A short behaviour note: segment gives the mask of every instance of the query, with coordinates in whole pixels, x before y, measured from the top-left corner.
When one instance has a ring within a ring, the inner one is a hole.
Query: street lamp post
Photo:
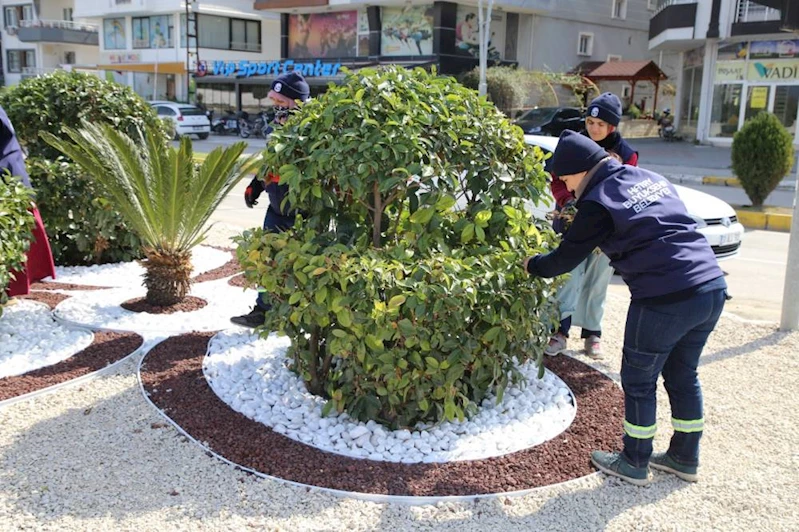
[[[487,93],[487,83],[486,79],[487,61],[488,42],[490,38],[490,25],[494,0],[488,0],[487,14],[483,10],[483,0],[478,0],[478,23],[479,53],[479,73],[478,94],[484,97]]]
[[[783,295],[781,321],[780,329],[788,331],[798,330],[799,326],[799,211],[798,207],[799,203],[799,164],[797,164],[797,177],[792,213],[792,221],[789,241],[789,245]]]

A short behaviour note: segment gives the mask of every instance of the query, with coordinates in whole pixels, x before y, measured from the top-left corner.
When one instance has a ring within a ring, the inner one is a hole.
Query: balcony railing
[[[698,0],[658,0],[656,8],[655,13],[657,13],[668,7],[673,5],[688,4],[694,4],[698,3]]]
[[[782,19],[780,10],[764,6],[753,1],[749,0],[738,0],[735,23],[742,23],[779,21]]]
[[[63,20],[46,20],[36,19],[34,20],[23,20],[19,22],[19,27],[24,28],[51,28],[98,33],[99,29],[99,25]]]
[[[55,67],[51,68],[37,67],[23,67],[21,73],[23,77],[34,77],[38,76],[52,73],[62,69],[60,69]]]

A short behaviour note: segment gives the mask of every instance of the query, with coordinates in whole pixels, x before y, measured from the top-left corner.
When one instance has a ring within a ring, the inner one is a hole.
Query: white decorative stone
[[[444,422],[428,428],[421,425],[413,430],[404,429],[392,431],[373,421],[365,423],[354,421],[345,413],[321,417],[325,401],[308,393],[299,378],[288,370],[285,363],[285,353],[290,340],[273,335],[262,339],[250,333],[233,330],[220,333],[211,340],[203,368],[207,381],[217,395],[234,409],[286,436],[324,450],[348,456],[403,463],[429,463],[479,459],[511,453],[540,444],[558,435],[570,425],[576,410],[571,393],[562,381],[548,371],[542,380],[537,380],[537,369],[530,363],[518,368],[528,379],[527,385],[510,386],[499,404],[492,395],[482,402],[483,406],[474,417],[463,422]],[[255,406],[255,413],[251,416],[251,406]]]
[[[6,307],[0,320],[0,378],[15,376],[58,363],[69,358],[92,344],[94,337],[90,331],[63,326],[53,319],[51,310],[42,304],[20,299],[16,304]]]

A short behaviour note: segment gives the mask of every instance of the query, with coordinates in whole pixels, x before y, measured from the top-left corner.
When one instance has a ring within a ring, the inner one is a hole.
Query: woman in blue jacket
[[[703,399],[697,371],[699,357],[720,316],[727,296],[725,280],[707,240],[699,233],[672,185],[658,174],[619,163],[591,139],[567,130],[562,136],[552,158],[552,170],[576,196],[578,210],[571,227],[555,251],[526,259],[523,266],[531,276],[553,277],[569,272],[598,247],[607,255],[630,289],[631,299],[625,330],[621,378],[625,396],[624,449],[621,453],[593,452],[591,460],[599,470],[638,485],[646,485],[650,480],[649,466],[673,473],[687,481],[697,480],[699,442],[703,429]],[[652,444],[656,431],[656,386],[661,373],[670,400],[674,433],[667,452],[653,454]]]

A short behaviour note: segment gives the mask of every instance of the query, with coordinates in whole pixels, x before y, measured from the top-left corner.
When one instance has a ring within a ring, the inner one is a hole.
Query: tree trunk
[[[170,306],[181,302],[189,292],[191,272],[193,268],[191,262],[191,252],[181,252],[171,253],[147,248],[145,252],[145,259],[141,262],[146,271],[144,277],[144,284],[147,289],[147,293],[145,299],[148,304],[155,306]]]

